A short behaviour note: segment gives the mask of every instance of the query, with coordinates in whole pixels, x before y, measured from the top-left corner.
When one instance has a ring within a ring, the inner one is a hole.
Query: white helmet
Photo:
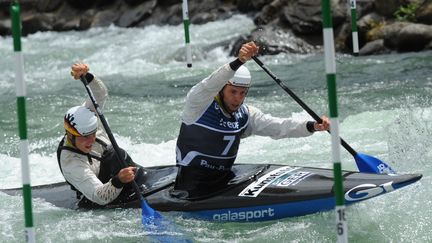
[[[234,86],[244,87],[249,88],[251,84],[251,75],[248,69],[244,66],[240,66],[238,70],[235,73],[232,79],[228,81],[228,83]]]
[[[65,130],[75,136],[86,136],[95,133],[97,129],[98,125],[98,121],[96,116],[94,112],[93,112],[88,108],[84,106],[76,106],[69,109],[66,113],[64,117],[64,126]]]

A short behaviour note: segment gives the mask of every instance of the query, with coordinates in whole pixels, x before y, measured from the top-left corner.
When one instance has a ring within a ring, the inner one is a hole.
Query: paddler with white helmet
[[[137,175],[142,175],[142,168],[137,174],[137,166],[123,149],[121,150],[129,167],[123,169],[102,126],[99,126],[99,120],[95,112],[91,101],[87,100],[85,104],[80,106],[75,106],[67,110],[63,120],[63,125],[65,130],[65,134],[60,143],[57,150],[57,158],[60,169],[65,179],[77,193],[77,196],[80,200],[78,206],[86,208],[97,208],[112,203],[122,203],[134,200],[134,191],[128,183],[136,179]],[[98,104],[102,108],[108,95],[107,89],[102,81],[89,72],[89,68],[87,64],[81,63],[75,63],[72,67],[71,74],[74,79],[78,79],[84,74],[94,95]]]
[[[294,137],[304,137],[312,135],[316,131],[325,131],[329,129],[329,118],[322,116],[323,123],[319,124],[314,121],[298,121],[291,118],[280,118],[265,114],[255,107],[243,103],[251,85],[251,75],[249,71],[243,64],[257,54],[259,49],[254,42],[249,42],[241,46],[237,59],[224,65],[197,84],[193,86],[187,95],[183,112],[181,116],[182,121],[176,147],[176,161],[179,169],[172,196],[185,199],[196,199],[203,198],[226,188],[229,182],[234,176],[231,168],[236,158],[241,138],[253,135],[268,136],[274,139]]]

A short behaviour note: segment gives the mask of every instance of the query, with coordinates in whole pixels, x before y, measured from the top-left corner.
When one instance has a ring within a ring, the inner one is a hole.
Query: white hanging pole
[[[350,1],[351,17],[351,24],[352,34],[353,50],[353,54],[356,56],[360,55],[359,54],[359,45],[358,38],[357,21],[356,2],[356,0],[348,0]]]
[[[187,0],[183,0],[182,5],[183,19],[184,27],[185,39],[186,57],[187,63],[187,67],[190,68],[192,67],[192,56],[190,43],[189,26],[190,25],[188,9],[188,4]]]

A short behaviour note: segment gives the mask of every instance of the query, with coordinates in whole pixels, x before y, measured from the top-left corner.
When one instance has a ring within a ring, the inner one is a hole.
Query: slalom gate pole
[[[12,25],[13,43],[16,61],[15,67],[16,87],[17,103],[18,125],[20,141],[20,152],[22,173],[23,195],[24,203],[25,225],[25,234],[27,242],[35,242],[35,234],[33,224],[32,205],[32,201],[30,179],[29,165],[28,152],[29,154],[27,135],[26,112],[26,100],[25,96],[26,94],[25,85],[23,77],[23,58],[21,50],[21,31],[20,8],[19,4],[16,0],[11,6],[10,9],[12,21]]]
[[[189,24],[190,26],[188,7],[188,2],[187,0],[183,0],[182,3],[183,21],[184,25],[185,41],[186,55],[187,67],[190,68],[192,67],[192,56],[190,43]]]
[[[337,105],[336,82],[336,71],[335,54],[331,8],[331,0],[322,0],[323,26],[324,49],[326,77],[328,88],[330,123],[330,127],[332,147],[332,155],[334,175],[335,194],[336,204],[335,208],[336,212],[336,218],[337,238],[338,242],[348,242],[347,223],[345,216],[344,191],[343,190],[342,174],[340,150],[339,123]]]
[[[353,54],[356,56],[360,55],[359,54],[359,44],[358,39],[357,20],[356,1],[357,0],[348,0],[350,1],[351,23],[352,34],[353,50]]]

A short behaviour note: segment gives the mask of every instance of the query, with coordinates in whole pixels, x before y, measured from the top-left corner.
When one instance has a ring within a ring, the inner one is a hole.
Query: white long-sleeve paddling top
[[[181,116],[183,122],[187,125],[192,124],[199,119],[214,99],[214,98],[224,86],[234,75],[235,71],[231,69],[230,64],[225,64],[210,75],[194,86],[192,88],[187,95],[185,106]],[[307,130],[306,123],[309,121],[297,121],[291,118],[284,118],[274,117],[269,114],[265,114],[257,108],[249,105],[248,106],[250,118],[249,119],[249,124],[243,136],[246,137],[253,135],[268,136],[274,139],[278,139],[292,137],[305,137],[314,134]]]
[[[105,205],[111,202],[118,197],[122,190],[122,188],[117,188],[112,185],[111,180],[104,184],[98,179],[100,168],[100,161],[91,157],[91,163],[86,155],[80,154],[64,149],[62,149],[60,157],[60,161],[64,178],[70,183],[88,199],[100,205]],[[96,100],[102,110],[108,94],[107,88],[101,80],[95,77],[94,79],[89,85],[94,95]],[[96,135],[96,137],[108,144],[110,144],[108,137],[99,119],[98,129]],[[92,153],[100,157],[102,154],[104,149],[100,144],[95,143],[92,148]],[[93,104],[89,98],[84,105],[92,110],[94,110]],[[66,141],[63,145],[66,146]]]

